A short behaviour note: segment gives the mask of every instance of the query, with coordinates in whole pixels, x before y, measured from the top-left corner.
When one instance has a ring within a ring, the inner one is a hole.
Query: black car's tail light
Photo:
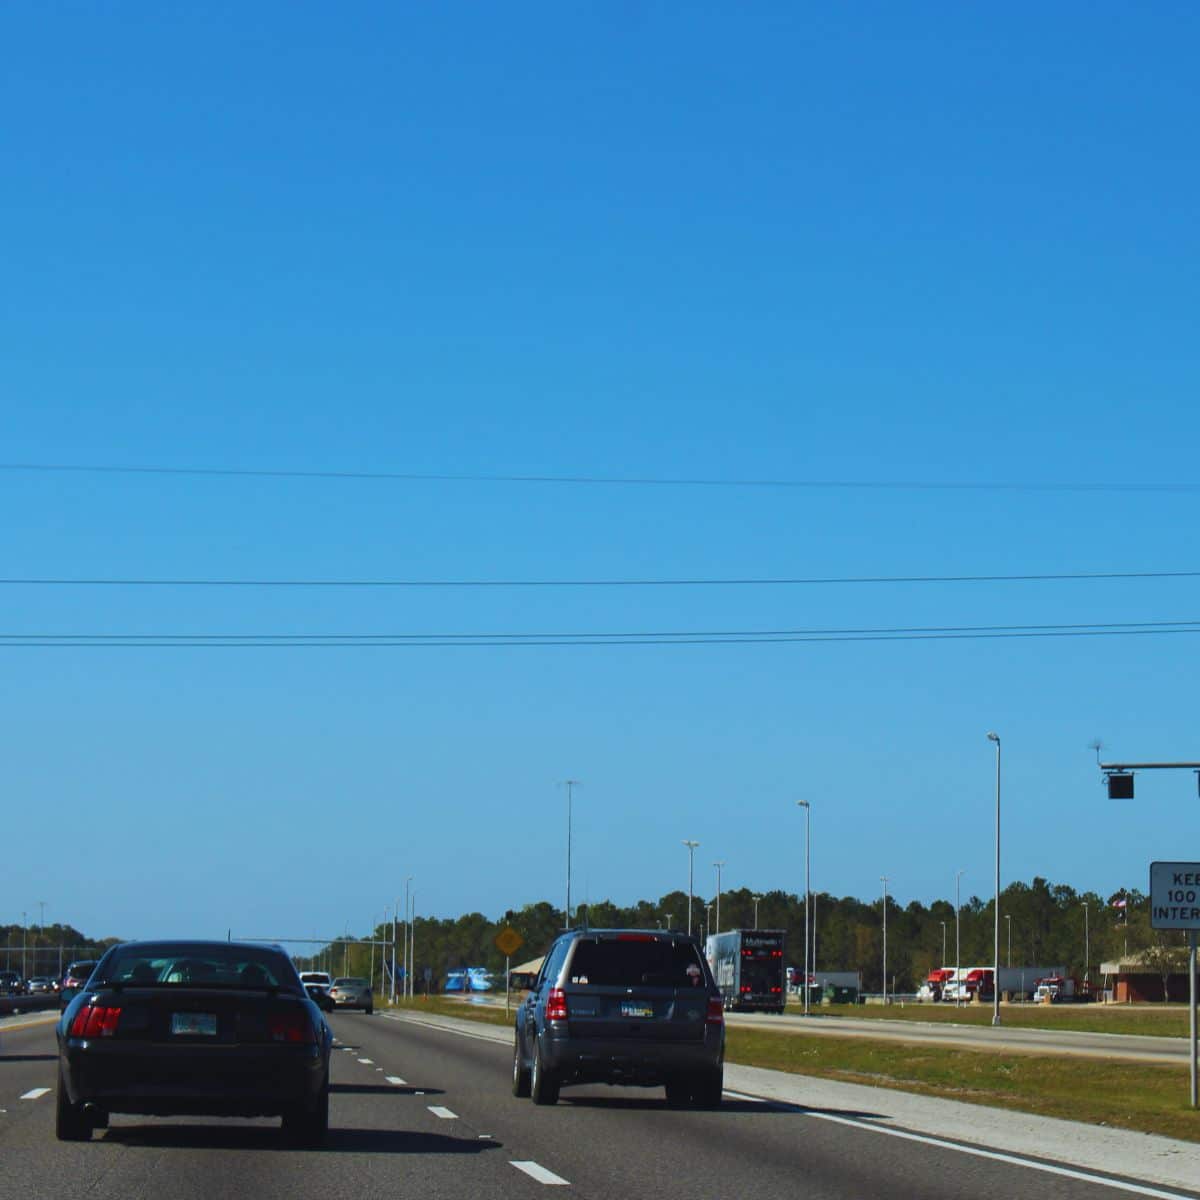
[[[719,1025],[724,1023],[724,1006],[722,998],[715,998],[709,997],[706,1018],[706,1023]]]
[[[83,1038],[110,1037],[115,1036],[122,1009],[118,1007],[96,1006],[87,1006],[80,1009],[73,1020],[70,1029],[70,1037]]]
[[[559,988],[551,988],[546,1002],[545,1015],[545,1020],[568,1020],[568,1010],[565,992]]]
[[[301,1010],[294,1012],[280,1012],[271,1014],[267,1021],[267,1035],[272,1041],[293,1043],[316,1044],[315,1032],[307,1014]]]

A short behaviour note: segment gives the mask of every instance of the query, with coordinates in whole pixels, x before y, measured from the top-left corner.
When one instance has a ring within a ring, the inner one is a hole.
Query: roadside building
[[[1144,953],[1126,956],[1101,964],[1102,987],[1105,999],[1117,1003],[1151,1003],[1164,1001],[1164,976],[1158,965],[1149,963]],[[1186,952],[1180,951],[1179,969],[1170,971],[1167,976],[1167,1001],[1186,1002],[1190,999],[1186,964]]]

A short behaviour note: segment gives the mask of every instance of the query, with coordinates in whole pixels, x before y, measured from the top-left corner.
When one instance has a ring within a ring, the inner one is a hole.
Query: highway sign
[[[1200,862],[1155,862],[1150,865],[1151,928],[1159,929],[1188,930],[1200,930]]]
[[[507,957],[515,953],[524,943],[524,938],[514,929],[510,926],[506,926],[495,936],[494,943],[499,951]]]

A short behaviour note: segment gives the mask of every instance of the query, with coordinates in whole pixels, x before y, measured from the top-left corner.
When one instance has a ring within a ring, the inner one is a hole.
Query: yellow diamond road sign
[[[499,951],[506,956],[512,956],[524,943],[524,939],[517,931],[510,926],[506,926],[495,936],[494,943]]]

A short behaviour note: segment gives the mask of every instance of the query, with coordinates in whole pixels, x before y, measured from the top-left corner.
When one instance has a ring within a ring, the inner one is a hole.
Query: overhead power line
[[[640,645],[755,644],[814,642],[888,641],[1141,635],[1200,632],[1200,619],[1175,621],[1067,624],[756,630],[593,632],[374,634],[0,634],[0,648],[52,647],[103,648],[258,648],[493,647]]]
[[[205,467],[144,466],[100,464],[0,463],[0,472],[118,474],[122,475],[325,480],[338,481],[446,482],[607,486],[896,491],[910,490],[957,491],[1159,493],[1194,493],[1200,490],[1200,484],[1163,482],[880,480],[677,477],[550,474],[355,471]]]
[[[1175,571],[1100,572],[951,575],[703,578],[517,579],[445,579],[357,578],[331,579],[91,577],[0,577],[0,586],[91,587],[268,588],[605,588],[853,585],[866,584],[921,584],[1181,579],[1200,577],[1200,570]]]

